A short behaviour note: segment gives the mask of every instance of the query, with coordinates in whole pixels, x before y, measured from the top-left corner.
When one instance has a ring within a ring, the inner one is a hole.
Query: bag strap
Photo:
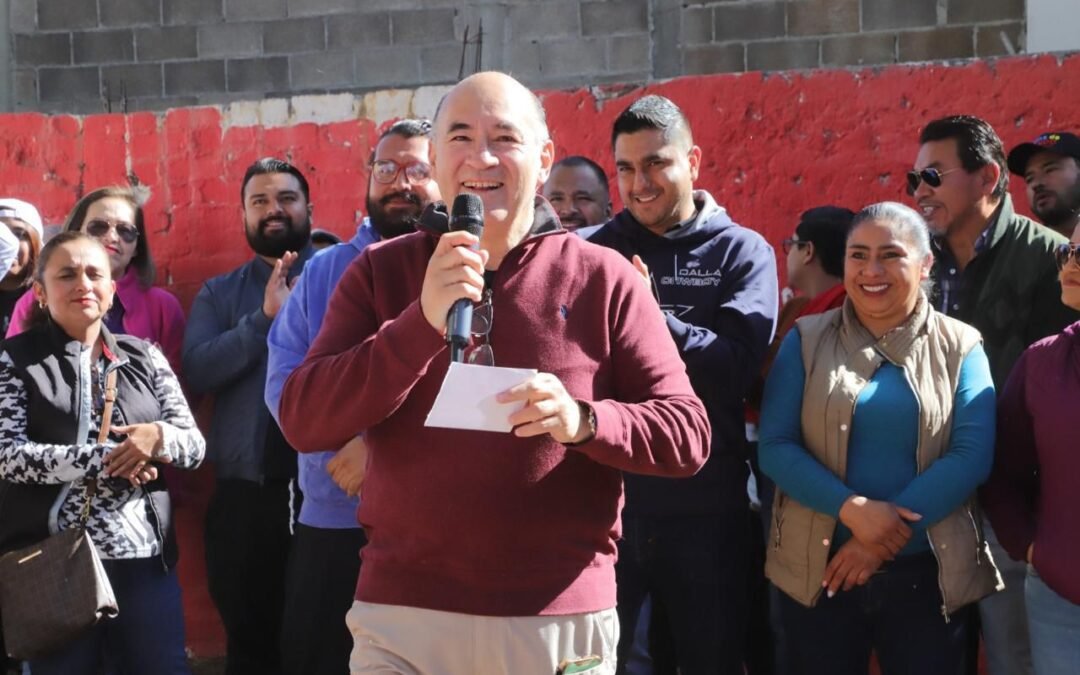
[[[102,422],[98,437],[98,444],[104,444],[107,440],[111,425],[112,412],[117,393],[116,383],[117,381],[117,370],[114,368],[107,373],[104,391],[104,406],[102,416]]]
[[[116,384],[117,380],[117,372],[114,367],[107,373],[104,391],[104,403],[101,426],[97,440],[98,444],[103,444],[107,441],[111,423],[112,413],[117,394]],[[81,522],[84,528],[88,520],[92,501],[97,492],[98,484],[97,478],[91,478],[86,482],[85,499],[81,515]]]

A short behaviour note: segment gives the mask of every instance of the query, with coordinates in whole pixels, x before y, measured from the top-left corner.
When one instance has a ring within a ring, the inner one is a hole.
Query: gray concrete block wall
[[[1024,0],[616,0],[7,0],[11,59],[10,96],[16,110],[75,112],[149,109],[299,94],[353,92],[450,83],[457,79],[464,53],[465,73],[472,72],[479,50],[482,68],[507,70],[537,89],[624,82],[635,83],[689,74],[841,67],[1002,55],[1024,49]],[[482,48],[476,41],[482,25]]]

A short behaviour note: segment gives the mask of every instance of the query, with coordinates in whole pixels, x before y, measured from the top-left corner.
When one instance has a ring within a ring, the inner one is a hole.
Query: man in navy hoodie
[[[774,251],[760,235],[735,223],[706,191],[693,189],[703,155],[681,110],[667,98],[651,95],[633,102],[615,121],[612,136],[619,192],[625,208],[589,240],[614,249],[629,257],[653,289],[685,364],[694,389],[705,405],[714,432],[709,460],[695,477],[678,480],[625,474],[624,534],[616,567],[619,617],[623,636],[631,636],[643,598],[651,593],[657,614],[666,616],[678,666],[685,675],[742,673],[744,634],[748,603],[746,588],[751,551],[743,399],[760,368],[774,328],[778,294]],[[619,645],[621,668],[630,645],[628,638]]]

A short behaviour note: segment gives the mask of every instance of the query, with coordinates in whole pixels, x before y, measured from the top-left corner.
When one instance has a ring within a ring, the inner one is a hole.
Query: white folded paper
[[[536,369],[518,369],[451,363],[446,376],[432,408],[425,422],[424,426],[499,432],[509,432],[513,429],[508,419],[510,415],[524,407],[524,402],[505,404],[495,402],[496,395],[512,387],[527,381],[537,374]]]

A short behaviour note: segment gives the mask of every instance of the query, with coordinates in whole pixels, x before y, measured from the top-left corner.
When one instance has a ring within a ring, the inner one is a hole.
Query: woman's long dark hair
[[[152,287],[156,279],[156,270],[150,251],[144,220],[144,214],[142,206],[146,198],[145,189],[122,186],[108,186],[92,191],[80,199],[73,208],[64,224],[63,231],[81,231],[88,211],[92,204],[106,198],[117,198],[125,200],[132,206],[135,215],[134,222],[139,234],[134,255],[129,265],[134,267],[137,272],[140,285],[145,289]]]

